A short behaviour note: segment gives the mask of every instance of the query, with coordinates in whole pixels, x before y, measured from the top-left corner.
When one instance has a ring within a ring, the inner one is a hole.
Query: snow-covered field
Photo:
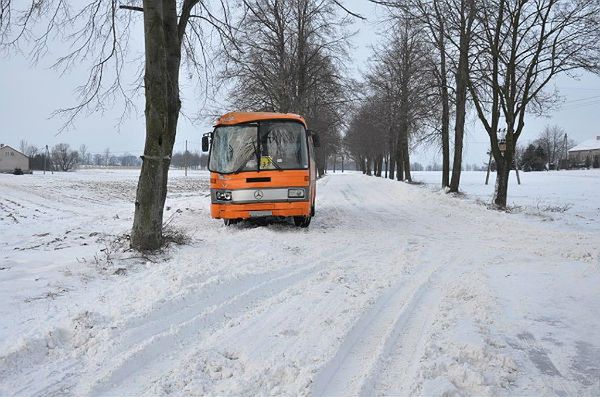
[[[600,252],[599,213],[600,173],[592,171],[524,174],[522,187],[511,186],[510,201],[523,209],[517,213],[496,212],[474,201],[489,201],[492,185],[483,187],[484,173],[464,173],[465,199],[451,197],[433,189],[354,174],[331,174],[318,182],[317,215],[308,231],[284,224],[261,226],[242,224],[227,228],[220,221],[209,219],[208,174],[172,172],[166,213],[172,227],[189,235],[186,245],[173,245],[160,254],[145,257],[126,249],[125,235],[131,224],[137,171],[87,170],[72,173],[22,176],[0,175],[0,396],[100,395],[254,395],[594,396],[600,395]],[[417,173],[417,179],[437,184],[438,174]],[[551,212],[563,204],[571,205],[565,212]]]
[[[550,225],[556,224],[560,227],[568,226],[573,230],[585,229],[600,232],[600,169],[590,169],[592,170],[536,172],[519,172],[521,182],[519,186],[514,170],[510,173],[508,203],[512,212],[523,213],[534,217]],[[485,203],[492,203],[495,180],[495,173],[490,173],[489,184],[485,185],[486,172],[463,172],[461,178],[461,191],[466,194],[469,199]],[[441,178],[441,172],[414,172],[414,180],[425,183],[434,189],[439,189]]]

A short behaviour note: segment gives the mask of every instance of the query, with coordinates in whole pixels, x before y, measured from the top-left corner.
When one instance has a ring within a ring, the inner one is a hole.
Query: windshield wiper
[[[250,160],[248,159],[247,161],[243,162],[241,166],[236,170],[234,172],[235,174],[239,173],[246,167],[247,163]]]
[[[273,161],[273,160],[270,156],[268,157],[267,157],[272,165],[274,165],[277,169],[281,171],[283,170],[277,163]]]
[[[250,161],[252,157],[250,157],[250,158],[243,162],[240,167],[236,170],[233,172],[236,174],[242,171],[246,166],[248,162],[249,161]],[[258,148],[255,146],[254,142],[252,142],[253,150],[252,154],[258,158],[259,157]],[[259,169],[259,165],[257,162],[257,169]]]

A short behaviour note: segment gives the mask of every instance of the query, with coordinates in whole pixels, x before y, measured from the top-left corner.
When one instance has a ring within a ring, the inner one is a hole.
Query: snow
[[[172,171],[166,213],[171,226],[190,237],[185,245],[172,245],[159,254],[143,256],[127,249],[125,234],[131,226],[137,170],[86,170],[69,173],[0,177],[0,395],[244,395],[351,395],[596,396],[600,394],[600,294],[600,245],[598,200],[600,174],[594,170],[522,174],[523,185],[510,187],[511,214],[486,208],[494,185],[484,186],[485,173],[464,173],[464,198],[444,194],[437,187],[439,173],[416,173],[415,177],[431,185],[417,186],[355,174],[331,174],[318,182],[317,215],[309,229],[298,229],[289,223],[260,226],[244,223],[230,227],[209,217],[208,173]],[[568,203],[570,208],[563,212],[551,212]]]
[[[600,232],[600,169],[589,170],[572,170],[533,172],[519,172],[521,182],[519,186],[514,170],[510,173],[508,196],[508,204],[512,213],[522,213],[549,226],[565,227],[571,230],[584,230]],[[489,184],[485,185],[486,172],[467,171],[462,173],[460,189],[469,200],[485,204],[492,204],[495,181],[495,173],[490,173]],[[434,190],[438,190],[441,182],[441,172],[414,172],[413,177],[415,181],[424,183]]]

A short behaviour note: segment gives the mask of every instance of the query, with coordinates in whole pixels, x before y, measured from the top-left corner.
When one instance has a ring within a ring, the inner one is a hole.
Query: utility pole
[[[492,157],[492,149],[490,148],[489,154],[489,158],[487,168],[487,172],[486,176],[485,185],[488,185],[490,172]]]
[[[564,158],[567,170],[568,168],[569,170],[568,153],[568,140],[567,133],[565,133],[564,138]]]
[[[45,176],[46,170],[47,159],[48,145],[45,146],[46,150],[46,153],[44,155],[44,168],[43,173]]]
[[[184,163],[185,169],[185,175],[187,178],[187,173],[188,161],[187,156],[188,158],[188,142],[186,138],[185,145]]]

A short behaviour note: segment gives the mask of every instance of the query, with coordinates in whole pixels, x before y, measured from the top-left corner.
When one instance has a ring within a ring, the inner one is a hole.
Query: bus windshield
[[[263,121],[257,124],[243,124],[231,126],[221,126],[216,128],[213,134],[212,146],[210,155],[209,168],[212,172],[227,173],[235,173],[245,171],[297,169],[308,169],[308,158],[306,133],[303,125],[299,123],[290,121]]]

